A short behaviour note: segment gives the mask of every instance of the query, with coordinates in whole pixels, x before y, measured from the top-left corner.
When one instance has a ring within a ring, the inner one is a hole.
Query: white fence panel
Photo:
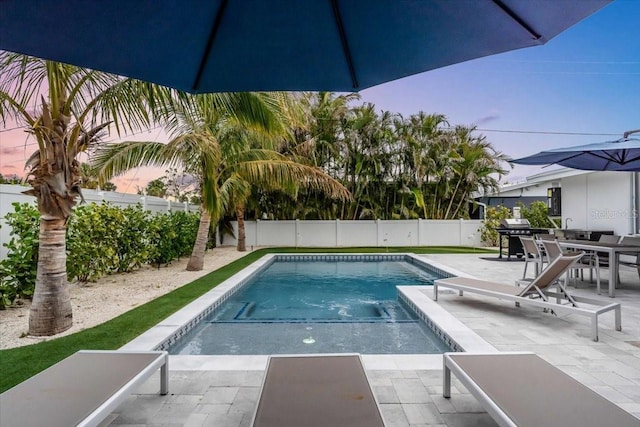
[[[419,245],[419,222],[415,220],[386,220],[382,221],[379,221],[378,242],[377,246],[415,246]]]
[[[339,221],[339,235],[338,246],[348,246],[363,247],[378,246],[378,225],[377,221],[369,220],[358,221],[352,220],[347,221]]]
[[[405,246],[482,246],[478,229],[482,225],[480,220],[422,220],[332,221],[293,221],[245,221],[247,246],[289,246],[312,247],[347,247],[352,246],[384,247]],[[235,237],[224,235],[223,245],[233,245],[237,243]],[[237,223],[232,222],[234,230],[237,237]]]
[[[335,247],[365,246],[370,247],[419,246],[482,246],[478,229],[483,222],[479,220],[383,220],[343,221],[339,220],[309,221],[289,220],[285,221],[245,221],[246,246]],[[145,209],[155,213],[180,210],[197,212],[198,206],[169,201],[161,198],[120,193],[91,190],[82,190],[87,203],[106,201],[117,206],[124,207],[139,204]],[[8,213],[13,211],[12,202],[36,202],[33,197],[20,194],[30,187],[2,184],[0,189],[0,243],[8,243],[10,232],[3,217]],[[235,246],[237,242],[235,236],[225,235],[221,244]],[[6,248],[0,246],[0,259],[6,257]],[[232,222],[234,232],[237,237],[237,222]]]
[[[15,211],[11,203],[31,203],[36,207],[36,202],[34,197],[22,194],[22,192],[27,190],[31,187],[25,186],[4,184],[0,184],[0,259],[6,258],[8,251],[4,244],[9,242],[11,229],[7,225],[5,219],[6,214]]]
[[[476,247],[483,246],[481,239],[481,234],[479,230],[482,225],[482,221],[478,220],[470,221],[462,221],[461,219],[460,224],[461,229],[459,246],[472,246]]]
[[[257,237],[256,246],[281,246],[296,247],[296,220],[285,220],[283,221],[258,221],[257,226]]]

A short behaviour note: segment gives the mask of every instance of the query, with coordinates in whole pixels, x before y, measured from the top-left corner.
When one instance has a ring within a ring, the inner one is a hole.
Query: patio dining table
[[[608,280],[609,292],[609,297],[615,297],[615,290],[617,283],[620,262],[619,261],[620,254],[629,254],[636,255],[640,254],[640,245],[620,243],[614,243],[596,242],[581,240],[559,240],[558,242],[562,248],[580,250],[591,252],[603,252],[609,254],[609,276]]]

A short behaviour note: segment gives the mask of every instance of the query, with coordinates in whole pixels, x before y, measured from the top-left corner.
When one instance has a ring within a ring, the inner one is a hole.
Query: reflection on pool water
[[[204,355],[231,354],[281,354],[326,353],[399,354],[440,353],[450,350],[432,331],[398,300],[396,286],[429,285],[439,275],[405,261],[297,261],[288,260],[274,262],[250,280],[219,307],[169,349],[170,354],[193,354]]]

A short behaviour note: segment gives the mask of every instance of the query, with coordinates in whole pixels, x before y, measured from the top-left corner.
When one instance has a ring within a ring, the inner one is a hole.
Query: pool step
[[[250,315],[251,315],[255,308],[256,304],[255,302],[244,302],[242,306],[233,319],[238,320],[249,319]]]

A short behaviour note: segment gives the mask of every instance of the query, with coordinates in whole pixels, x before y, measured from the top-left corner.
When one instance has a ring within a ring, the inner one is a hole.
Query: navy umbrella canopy
[[[0,4],[0,49],[127,76],[195,93],[237,91],[302,90],[355,91],[428,70],[505,51],[542,44],[610,2],[606,0],[561,1],[557,0],[162,0],[63,1],[5,0]]]
[[[584,145],[560,148],[545,151],[523,158],[512,160],[513,163],[525,165],[543,165],[556,164],[575,169],[601,171],[640,171],[640,139],[629,138],[630,134],[640,132],[640,130],[626,132],[622,138],[618,140]]]

